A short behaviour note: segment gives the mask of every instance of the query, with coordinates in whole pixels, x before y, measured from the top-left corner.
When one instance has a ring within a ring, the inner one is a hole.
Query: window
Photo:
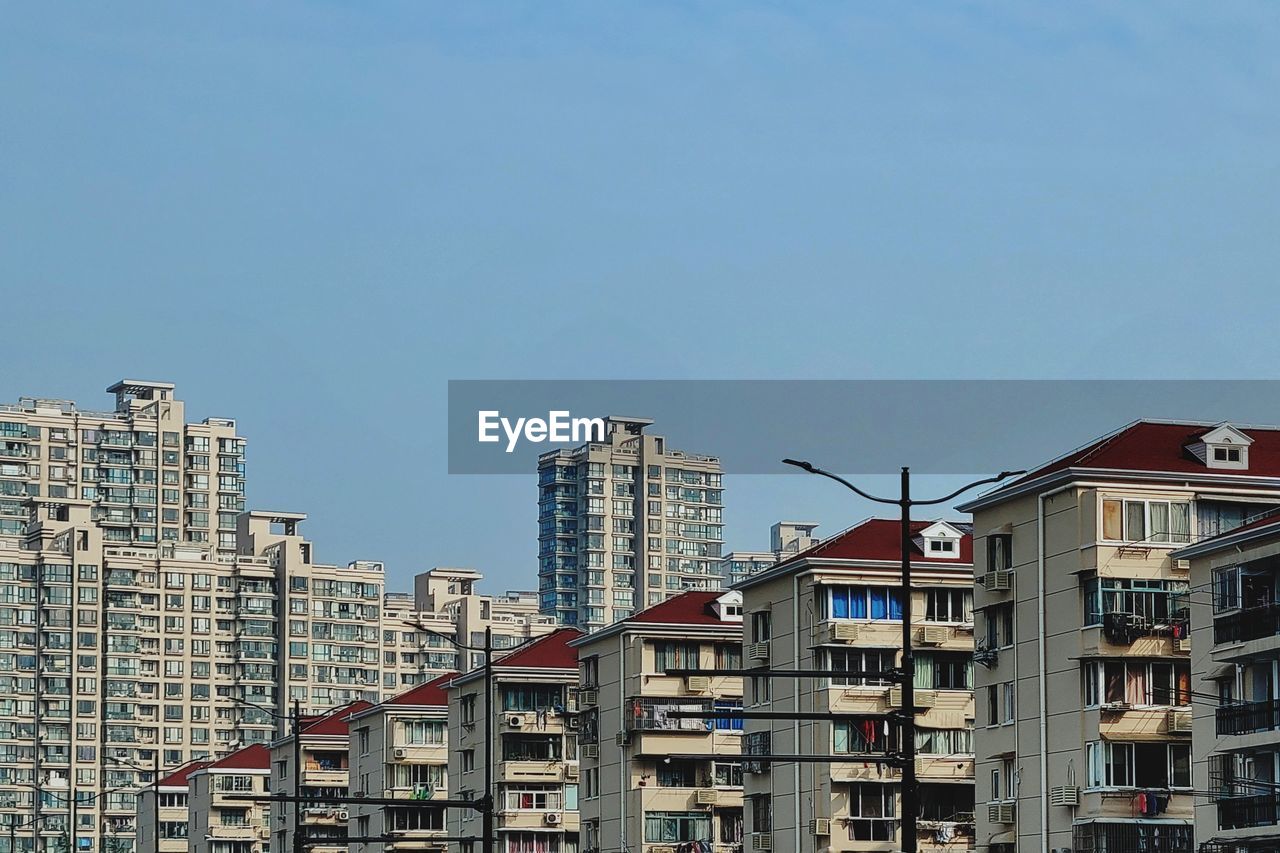
[[[659,641],[654,643],[655,661],[655,672],[661,673],[668,669],[697,669],[700,665],[700,646],[696,643],[668,641]]]
[[[1191,503],[1182,501],[1135,500],[1105,499],[1102,503],[1102,538],[1107,541],[1152,544],[1187,543],[1191,542]]]
[[[526,684],[522,685],[508,685],[502,688],[503,711],[530,711],[547,710],[564,706],[563,689],[554,685],[543,685]]]
[[[901,592],[898,587],[833,586],[828,588],[827,595],[822,598],[824,610],[822,618],[842,619],[901,620],[902,616]]]
[[[1172,581],[1099,577],[1091,574],[1081,577],[1084,620],[1085,626],[1102,625],[1105,614],[1120,613],[1142,617],[1149,625],[1167,625],[1187,619],[1189,607],[1189,583],[1182,581]]]
[[[742,647],[737,644],[716,644],[715,649],[715,667],[719,669],[742,669]]]
[[[771,611],[759,611],[751,613],[752,637],[752,642],[768,642],[771,638]]]
[[[855,783],[850,786],[849,799],[849,839],[857,841],[895,841],[897,832],[896,809],[896,786],[875,783]]]
[[[926,589],[926,608],[925,621],[957,623],[967,624],[973,621],[972,612],[973,594],[971,589],[935,589]]]
[[[1092,788],[1107,787],[1135,787],[1147,789],[1176,788],[1187,788],[1191,787],[1190,768],[1190,745],[1171,743],[1130,743],[1103,741],[1094,741],[1086,744],[1086,760],[1088,771],[1088,786]]]
[[[404,743],[410,745],[440,745],[445,743],[446,727],[444,721],[420,720],[404,722]],[[367,735],[367,729],[363,732]]]
[[[1082,662],[1083,697],[1086,708],[1107,704],[1125,704],[1143,706],[1190,706],[1190,664],[1186,662],[1115,660],[1097,661]]]
[[[822,664],[820,668],[836,671],[863,672],[886,672],[894,668],[896,661],[897,649],[828,648],[820,650]],[[833,675],[830,679],[831,684],[841,686],[885,686],[891,683],[888,679],[853,675],[847,676]],[[917,674],[919,671],[919,663],[917,659]]]
[[[983,620],[985,624],[985,649],[1001,649],[1011,647],[1015,642],[1014,627],[1014,605],[1011,601],[987,606],[982,612]]]
[[[832,753],[837,754],[863,754],[870,753],[883,754],[898,751],[899,729],[885,718],[867,717],[850,720],[839,720],[832,723]]]
[[[751,831],[767,833],[772,831],[772,820],[771,799],[770,795],[753,795],[748,798],[751,810]]]
[[[704,812],[646,812],[645,817],[645,841],[652,843],[676,843],[705,840],[711,838],[711,816]]]
[[[961,653],[935,652],[937,653],[917,653],[915,660],[915,687],[919,689],[972,689],[973,677],[973,662],[971,656]]]

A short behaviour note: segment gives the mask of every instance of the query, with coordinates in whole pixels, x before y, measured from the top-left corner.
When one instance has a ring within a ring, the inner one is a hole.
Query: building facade
[[[347,849],[349,805],[340,801],[350,795],[349,721],[353,716],[372,707],[367,701],[356,701],[319,715],[303,718],[299,735],[289,734],[270,743],[271,767],[269,782],[275,795],[293,795],[296,789],[303,803],[284,802],[271,812],[271,845],[277,851],[290,851],[294,849],[296,831],[299,826],[303,834],[302,847],[312,853],[345,853]]]
[[[901,666],[902,613],[900,524],[897,520],[869,519],[741,583],[745,666],[792,670],[849,671],[849,676],[782,678],[748,677],[745,692],[746,710],[772,713],[779,719],[745,719],[742,746],[745,849],[827,853],[900,850],[901,729],[894,716],[902,707],[901,689],[888,678],[854,673],[884,673]],[[972,540],[968,524],[920,521],[913,524],[912,619],[915,629],[916,744],[921,849],[963,852],[974,847]],[[751,755],[830,755],[830,762],[753,761]]]
[[[495,785],[497,849],[505,853],[576,853],[579,849],[579,761],[578,668],[577,651],[569,644],[582,634],[577,628],[566,627],[539,638],[494,661],[493,716],[485,720],[485,680],[481,670],[458,676],[449,685],[450,792],[460,798],[477,799],[484,795],[484,745],[491,726],[495,737],[493,776]],[[448,816],[449,836],[478,838],[482,836],[482,817],[473,811],[451,810]],[[480,845],[463,842],[459,850],[469,853],[480,849]]]
[[[668,449],[664,437],[644,433],[651,419],[608,417],[604,439],[570,450],[556,450],[539,456],[539,579],[540,609],[563,625],[579,625],[588,631],[597,629],[688,589],[719,589],[719,567],[723,544],[723,494],[721,465],[717,458]]]
[[[1279,431],[1271,429],[1237,429],[1228,424],[1136,422],[961,506],[972,513],[977,537],[979,636],[977,679],[978,833],[980,845],[993,852],[1147,850],[1156,853],[1190,853],[1193,843],[1194,788],[1191,773],[1190,578],[1186,561],[1173,555],[1178,548],[1237,526],[1280,501]]]
[[[270,750],[265,744],[253,744],[195,769],[188,777],[189,791],[188,805],[189,849],[193,853],[271,853],[271,803],[264,800],[248,800],[241,797],[267,795],[270,791]]]
[[[85,501],[92,507],[93,519],[102,525],[104,540],[113,545],[181,543],[209,546],[226,555],[235,553],[236,515],[244,510],[245,474],[245,440],[237,435],[235,420],[210,417],[198,423],[185,422],[185,404],[175,397],[172,383],[121,379],[106,390],[116,398],[113,411],[81,410],[71,401],[26,398],[0,407],[0,536],[21,536],[26,523],[25,497]]]
[[[1174,553],[1173,558],[1189,560],[1192,589],[1205,592],[1191,597],[1192,648],[1192,683],[1195,693],[1193,730],[1192,783],[1199,795],[1195,804],[1196,839],[1200,853],[1277,853],[1280,849],[1280,646],[1275,640],[1280,633],[1280,516],[1270,513],[1233,531],[1197,543]]]
[[[156,851],[157,838],[159,842],[159,853],[185,853],[189,846],[190,831],[188,810],[190,775],[209,763],[206,761],[193,761],[162,777],[157,784],[149,786],[139,793],[137,813],[137,845],[139,850]]]
[[[455,673],[447,673],[350,717],[350,773],[353,796],[405,799],[405,808],[382,808],[353,803],[349,805],[351,835],[358,838],[381,837],[389,839],[371,850],[446,851],[445,833],[446,818],[444,809],[429,807],[430,800],[447,797],[449,784],[448,699],[446,688]],[[363,853],[367,845],[352,843],[354,853]]]
[[[740,849],[743,841],[742,765],[739,758],[743,721],[739,718],[676,718],[670,712],[715,713],[742,709],[742,677],[719,674],[679,676],[666,674],[667,668],[742,669],[742,596],[736,591],[689,591],[575,641],[580,669],[581,852],[592,853],[621,849],[644,853],[673,853],[680,848],[725,851]]]

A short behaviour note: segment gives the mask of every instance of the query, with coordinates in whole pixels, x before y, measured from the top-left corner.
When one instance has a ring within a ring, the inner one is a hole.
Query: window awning
[[[1011,522],[999,526],[992,529],[983,534],[984,537],[996,535],[1004,535],[1013,533],[1013,526]]]
[[[1210,681],[1215,681],[1227,678],[1234,678],[1236,671],[1235,665],[1231,664],[1223,664],[1211,669],[1202,676],[1203,680]]]
[[[994,835],[989,839],[989,844],[1013,844],[1016,840],[1016,833],[1012,830],[1008,830]]]

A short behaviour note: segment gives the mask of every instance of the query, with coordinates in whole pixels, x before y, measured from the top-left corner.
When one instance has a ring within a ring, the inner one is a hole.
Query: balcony
[[[555,782],[560,781],[564,778],[565,764],[562,760],[510,760],[502,761],[499,766],[499,779],[508,782]]]
[[[1280,604],[1268,603],[1260,606],[1244,609],[1214,619],[1214,645],[1227,645],[1274,636],[1280,633]]]
[[[1280,819],[1280,794],[1272,792],[1267,794],[1229,799],[1218,803],[1218,813],[1219,827],[1223,830],[1275,825]]]
[[[1215,711],[1216,731],[1218,736],[1243,734],[1280,729],[1280,703],[1276,700],[1264,700],[1266,701],[1219,706]]]

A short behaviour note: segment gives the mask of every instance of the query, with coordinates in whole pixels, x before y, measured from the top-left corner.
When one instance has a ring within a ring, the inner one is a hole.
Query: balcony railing
[[[1214,645],[1238,643],[1273,636],[1280,634],[1280,604],[1270,603],[1242,610],[1219,617],[1214,620]]]
[[[1243,734],[1280,729],[1280,703],[1275,700],[1220,706],[1215,710],[1217,736]]]
[[[1224,830],[1273,825],[1280,820],[1280,798],[1275,792],[1255,796],[1234,798],[1218,803],[1219,828]]]

